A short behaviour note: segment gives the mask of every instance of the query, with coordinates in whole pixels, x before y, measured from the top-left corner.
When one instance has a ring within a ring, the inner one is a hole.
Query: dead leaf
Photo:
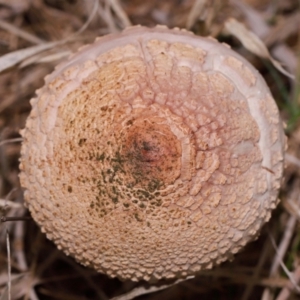
[[[258,56],[262,58],[267,59],[273,64],[275,68],[285,75],[290,78],[295,79],[295,76],[291,74],[282,67],[280,63],[271,56],[267,48],[260,38],[251,31],[246,28],[245,25],[233,18],[229,18],[225,23],[225,27],[229,33],[236,37],[243,45],[246,49]]]

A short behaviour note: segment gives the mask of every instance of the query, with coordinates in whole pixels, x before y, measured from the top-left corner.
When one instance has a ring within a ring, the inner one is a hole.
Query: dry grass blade
[[[226,284],[229,285],[230,283],[229,278],[231,281],[231,283],[248,284],[250,282],[255,285],[257,285],[276,288],[277,287],[281,288],[285,287],[290,283],[289,279],[287,279],[283,277],[276,278],[264,277],[255,278],[251,277],[244,272],[240,272],[237,270],[222,268],[217,269],[209,271],[205,271],[200,275],[204,277],[207,276],[215,278],[219,277],[222,278],[226,278],[227,280]]]
[[[0,57],[0,73],[18,64],[24,60],[36,54],[54,47],[60,45],[66,41],[59,41],[57,42],[50,42],[43,44],[35,46],[30,47],[25,49],[17,50],[13,52],[11,52]]]
[[[22,142],[23,139],[21,138],[13,138],[15,139],[10,139],[4,140],[0,142],[0,147],[6,144],[18,142]]]
[[[99,6],[99,0],[94,0],[94,3],[93,8],[90,15],[89,16],[87,20],[83,25],[74,35],[74,36],[81,33],[86,30],[86,29],[91,22],[95,16],[98,10]]]
[[[4,216],[9,222],[1,223],[0,238],[0,300],[17,299],[29,300],[56,299],[67,300],[132,299],[151,300],[162,299],[166,300],[261,299],[264,289],[270,292],[263,300],[292,300],[300,298],[294,285],[299,283],[300,272],[299,261],[300,237],[299,232],[300,210],[297,197],[287,197],[292,190],[299,193],[295,183],[300,175],[300,160],[297,156],[300,150],[299,97],[298,79],[293,81],[280,76],[288,104],[293,104],[294,120],[280,96],[278,82],[274,81],[272,72],[258,59],[225,33],[224,24],[227,19],[234,18],[245,26],[238,35],[248,39],[260,57],[268,59],[270,54],[292,74],[299,74],[300,33],[299,28],[299,0],[262,0],[180,0],[149,1],[131,0],[0,0],[0,73],[0,153],[0,217]],[[23,195],[20,190],[18,160],[21,139],[17,133],[24,125],[30,110],[29,100],[43,83],[43,78],[53,70],[57,60],[62,60],[78,48],[104,34],[117,32],[126,26],[142,24],[153,28],[158,23],[173,28],[192,28],[195,34],[210,35],[225,42],[250,60],[265,78],[278,103],[282,104],[280,111],[282,119],[289,124],[294,121],[295,126],[289,126],[289,154],[284,155],[287,165],[281,194],[282,200],[271,219],[269,227],[278,247],[278,257],[273,249],[265,226],[262,230],[260,237],[235,256],[233,260],[176,286],[148,289],[132,282],[122,282],[81,266],[65,256],[42,234],[35,222],[11,221],[29,216],[23,205]],[[290,278],[283,275],[279,264],[288,265]],[[8,265],[11,265],[11,294],[8,288]],[[7,229],[10,233],[10,259],[7,254]],[[258,42],[247,32],[252,32],[259,38]],[[269,275],[276,264],[276,275]]]
[[[117,0],[106,0],[107,4],[109,4],[112,8],[115,13],[121,21],[123,26],[122,27],[124,28],[132,25],[127,15],[124,11],[122,7],[121,6],[120,2]]]
[[[298,187],[299,182],[298,181],[296,186],[293,190],[294,193],[291,195],[287,201],[289,203],[294,203],[296,202],[298,209],[294,212],[291,215],[286,223],[284,234],[278,247],[277,254],[274,260],[273,264],[271,268],[270,275],[272,276],[276,275],[277,272],[278,274],[278,269],[281,261],[283,260],[285,256],[291,241],[295,228],[297,220],[297,211],[299,211],[300,203],[299,191]],[[294,202],[295,197],[296,201]]]
[[[271,243],[268,241],[270,240],[266,240],[264,244],[262,253],[256,266],[252,277],[249,281],[241,299],[242,300],[246,300],[250,298],[252,292],[255,285],[255,283],[259,278],[259,276],[266,261],[269,256],[271,248]]]
[[[207,0],[196,0],[189,14],[187,19],[186,26],[187,29],[191,29],[199,17],[203,15],[207,4]]]
[[[107,25],[108,29],[108,32],[114,33],[112,32],[117,32],[119,31],[116,24],[115,25],[114,19],[111,12],[110,7],[107,3],[108,2],[105,2],[104,7],[101,5],[99,5],[98,12],[99,16],[104,20]]]
[[[284,233],[279,244],[278,249],[275,256],[269,273],[271,278],[278,277],[279,268],[286,254],[295,230],[296,225],[297,221],[297,212],[291,212],[292,210],[291,208],[295,198],[297,199],[297,207],[300,203],[299,190],[299,183],[297,180],[293,189],[292,188],[292,193],[288,199],[283,201],[283,205],[285,208],[289,208],[288,210],[291,214],[286,224]],[[268,287],[263,292],[262,299],[269,299],[272,292]],[[299,212],[299,207],[298,210]]]
[[[47,296],[48,298],[48,299],[65,300],[82,300],[82,297],[80,296],[76,296],[70,295],[67,293],[62,293],[62,292],[45,289],[40,289],[41,294]]]
[[[23,206],[23,204],[18,203],[8,200],[4,199],[0,199],[0,207],[17,208],[22,208]]]
[[[53,62],[69,56],[72,52],[70,51],[62,51],[57,53],[46,55],[48,54],[42,53],[38,53],[38,54],[28,58],[29,59],[25,59],[20,65],[20,68],[23,68],[32,64],[45,63],[49,62]]]
[[[7,286],[3,291],[1,295],[0,300],[12,300],[19,299],[23,296],[23,299],[28,299],[27,295],[28,291],[28,287],[29,287],[37,283],[37,280],[34,280],[29,273],[23,273],[19,274],[12,274],[11,287],[11,288],[10,292]],[[38,298],[34,296],[30,292],[30,296],[29,294],[31,300],[38,300]],[[10,296],[11,294],[11,298],[9,298]]]
[[[295,280],[292,274],[287,268],[282,259],[280,259],[279,262],[286,275],[287,275],[290,281],[290,282],[298,293],[300,293],[300,287],[296,281]],[[274,239],[272,235],[270,233],[269,235],[270,239],[277,254],[277,256],[281,257],[277,247]]]
[[[229,18],[225,23],[225,27],[227,31],[238,39],[239,39],[245,48],[254,54],[262,58],[267,59],[273,64],[275,68],[285,75],[290,78],[295,79],[295,76],[291,74],[283,68],[279,62],[272,57],[267,48],[260,38],[252,32],[248,30],[245,26],[234,18]]]
[[[263,14],[261,12],[247,4],[243,1],[235,0],[230,0],[231,3],[242,12],[244,18],[249,27],[260,39],[265,40],[270,33],[273,29],[267,22],[264,18]],[[283,62],[286,67],[293,75],[296,71],[297,61],[297,57],[292,49],[286,45],[282,43],[277,43],[272,49],[272,53],[279,61]]]
[[[63,44],[71,40],[77,35],[84,31],[90,23],[93,18],[97,12],[99,3],[98,0],[95,0],[93,10],[91,14],[85,24],[72,36],[66,39],[60,41],[54,42],[45,43],[40,45],[35,46],[24,49],[18,50],[7,54],[0,57],[0,73],[20,63],[26,59],[41,52]]]
[[[299,167],[300,167],[300,159],[288,153],[286,153],[285,156],[286,161]]]
[[[18,28],[11,24],[5,21],[0,19],[0,27],[10,32],[14,35],[18,36],[26,40],[35,44],[41,44],[45,42],[45,41],[23,30]]]
[[[108,298],[104,292],[98,286],[98,285],[93,282],[90,277],[88,273],[86,270],[82,270],[79,265],[72,260],[64,257],[63,258],[68,264],[72,265],[74,269],[78,271],[78,273],[81,273],[82,277],[86,281],[88,285],[90,285],[97,295],[97,299],[102,300],[108,300]]]
[[[300,13],[296,12],[285,20],[284,20],[271,30],[264,40],[265,44],[269,46],[275,43],[282,42],[288,38],[290,36],[296,33],[300,30]]]
[[[290,296],[293,289],[293,285],[290,283],[287,287],[283,288],[281,292],[278,295],[276,299],[277,300],[288,300]],[[292,275],[295,281],[295,282],[299,283],[300,279],[300,266],[298,265],[296,269],[293,273]]]
[[[297,217],[298,221],[300,220],[300,209],[299,205],[292,200],[286,200],[288,201],[283,201],[283,205],[286,210],[292,215],[296,217]]]
[[[25,0],[19,1],[21,0],[0,0],[0,4],[11,8],[14,12],[21,12],[27,10],[30,5],[31,0]]]
[[[141,286],[134,289],[127,293],[110,299],[111,300],[129,300],[133,299],[142,295],[144,295],[157,292],[178,284],[178,283],[192,279],[195,276],[190,276],[189,278],[176,280],[175,282],[167,284],[163,284],[158,286],[153,285],[145,287],[146,286]]]

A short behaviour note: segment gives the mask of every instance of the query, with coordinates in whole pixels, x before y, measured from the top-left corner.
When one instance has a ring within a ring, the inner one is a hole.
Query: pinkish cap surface
[[[53,73],[46,77],[44,87],[37,91],[37,97],[31,100],[32,110],[22,134],[24,138],[21,155],[21,183],[25,190],[25,200],[33,217],[47,235],[58,247],[81,263],[113,277],[135,280],[153,280],[187,276],[225,261],[255,237],[275,206],[282,176],[285,139],[277,107],[263,79],[249,63],[229,48],[212,39],[195,36],[189,32],[177,29],[133,27],[119,34],[108,35],[85,47],[57,67]]]

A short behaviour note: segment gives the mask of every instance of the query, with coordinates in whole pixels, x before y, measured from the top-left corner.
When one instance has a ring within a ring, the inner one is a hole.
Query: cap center
[[[167,125],[163,124],[156,124],[148,119],[146,120],[137,120],[128,128],[123,138],[122,149],[122,155],[127,158],[126,168],[132,176],[139,179],[138,181],[146,183],[152,180],[158,180],[165,184],[170,184],[177,178],[180,176],[181,162],[181,145],[176,136],[172,133]]]

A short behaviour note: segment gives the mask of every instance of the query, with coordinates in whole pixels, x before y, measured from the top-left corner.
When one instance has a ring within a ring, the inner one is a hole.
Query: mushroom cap
[[[45,84],[31,101],[32,109],[22,133],[24,140],[21,151],[20,179],[25,191],[25,199],[32,216],[46,234],[58,247],[84,265],[91,266],[100,272],[122,279],[154,281],[163,278],[186,277],[225,261],[256,236],[262,226],[270,217],[271,210],[275,208],[283,170],[283,157],[285,139],[278,109],[264,80],[250,64],[227,46],[211,38],[198,37],[184,30],[157,27],[152,29],[136,26],[117,34],[107,35],[82,48],[65,62],[57,66],[54,72],[45,78]]]

